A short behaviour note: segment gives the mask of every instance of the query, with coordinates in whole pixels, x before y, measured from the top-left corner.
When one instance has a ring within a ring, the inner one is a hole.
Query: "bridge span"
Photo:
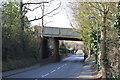
[[[49,38],[55,38],[59,40],[69,40],[80,41],[79,36],[80,34],[76,32],[71,28],[66,28],[52,27],[44,27],[43,34],[44,37]],[[41,33],[41,28],[39,31],[40,35]]]
[[[65,28],[51,27],[44,27],[43,32],[44,33],[42,33],[42,29],[39,30],[39,34],[44,34],[43,35],[42,44],[41,43],[42,47],[41,48],[42,58],[47,58],[51,55],[50,50],[52,50],[54,54],[52,57],[54,58],[54,61],[59,61],[60,60],[59,49],[59,40],[66,40],[77,41],[81,41],[83,40],[79,39],[79,36],[80,34],[76,32],[71,28]]]

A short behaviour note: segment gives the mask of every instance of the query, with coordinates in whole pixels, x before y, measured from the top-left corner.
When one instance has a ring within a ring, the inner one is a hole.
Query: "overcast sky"
[[[71,28],[70,23],[69,21],[73,22],[72,19],[72,15],[71,17],[72,13],[70,7],[69,2],[73,2],[78,1],[76,0],[56,0],[52,1],[52,2],[50,6],[47,5],[50,5],[46,3],[46,4],[44,5],[49,6],[45,8],[45,13],[46,13],[52,10],[58,6],[60,1],[61,1],[61,5],[59,9],[54,12],[54,13],[58,13],[58,14],[51,17],[46,16],[45,18],[44,16],[44,22],[46,25],[44,26],[58,27],[62,27]],[[30,10],[27,14],[26,14],[29,19],[30,20],[34,19],[36,17],[37,18],[41,17],[41,13],[42,13],[40,8],[36,9],[36,10],[31,12]],[[39,21],[35,21],[31,22],[32,27],[34,25],[41,25],[41,20],[37,20]],[[43,0],[23,0],[23,3],[28,2],[39,2]],[[32,9],[36,7],[37,6],[39,5],[30,5],[29,7]],[[87,1],[85,0],[78,0],[80,2],[81,1],[82,2],[83,1]],[[1,1],[7,1],[5,0],[0,0]],[[11,0],[6,0],[9,1],[13,1]],[[44,1],[48,1],[50,0],[46,0]],[[113,0],[116,1],[118,0]],[[50,14],[49,16],[51,16]]]
[[[57,14],[51,17],[48,17],[52,15],[52,14],[45,17],[44,18],[44,24],[47,24],[44,26],[58,27],[62,27],[71,28],[69,20],[71,19],[71,15],[69,14],[71,14],[71,10],[70,9],[67,1],[62,0],[61,3],[61,5],[59,9],[54,12],[53,11],[53,15],[54,13],[58,13]],[[26,15],[28,16],[29,20],[34,19],[36,17],[37,18],[41,17],[41,13],[42,13],[40,8],[39,8],[34,11],[33,12],[29,11]],[[60,2],[59,0],[56,0],[52,2],[50,6],[47,5],[50,5],[46,3],[46,4],[44,5],[49,6],[45,8],[45,13],[49,12],[55,8],[59,6]],[[41,20],[37,20],[39,21],[34,21],[30,23],[33,25],[41,25]],[[23,0],[24,3],[29,1],[30,2],[38,2],[36,1],[40,2],[42,0]],[[31,5],[30,8],[32,9],[36,7],[38,5]]]
[[[50,6],[49,3],[45,3],[45,6],[48,6],[46,7],[45,8],[45,13],[47,13],[58,7],[61,1],[61,6],[57,10],[53,12],[53,14],[58,13],[56,15],[52,16],[52,14],[49,15],[44,17],[44,22],[45,26],[58,27],[71,28],[69,20],[71,19],[71,11],[68,5],[68,1],[70,0],[66,1],[68,0],[43,0],[45,1],[52,1]],[[41,9],[42,8],[39,8],[33,11],[27,11],[29,12],[25,15],[27,16],[29,20],[31,20],[35,18],[40,18],[41,16],[41,12],[42,14]],[[39,20],[31,22],[31,24],[32,26],[37,25],[41,26],[41,20]],[[42,0],[23,0],[23,3],[30,2],[41,2]],[[29,7],[30,9],[34,9],[36,7],[40,5],[30,5]],[[7,1],[15,1],[13,0],[0,0],[0,2]],[[17,0],[19,1],[21,0]],[[53,17],[50,17],[51,16]]]
[[[101,2],[101,1],[105,2],[103,1],[107,2],[106,1],[110,2],[115,1],[113,2],[118,1],[120,0],[54,0],[51,4],[50,6],[45,8],[45,10],[46,8],[45,13],[48,8],[48,12],[57,7],[58,6],[60,1],[61,1],[61,5],[59,9],[54,12],[60,12],[58,14],[53,16],[54,17],[44,17],[45,22],[44,23],[48,22],[49,23],[45,25],[47,26],[56,27],[62,27],[71,28],[70,23],[71,21],[73,23],[72,18],[71,14],[72,16],[72,11],[71,11],[69,2],[76,2],[74,1],[79,2],[86,2],[91,1],[89,2],[94,1],[92,2],[96,1]],[[33,19],[36,15],[36,18],[41,16],[41,12],[42,13],[40,9],[38,9],[33,12],[28,12],[27,17],[28,15],[29,19]],[[40,25],[41,23],[41,21],[39,20],[37,21],[35,21],[30,24],[34,25]],[[38,2],[43,0],[24,0],[23,0],[24,2],[28,1],[31,2],[29,1],[33,2],[38,1]],[[36,6],[31,5],[31,8]],[[45,1],[50,1],[48,0],[44,0]],[[49,4],[44,4],[47,5]]]

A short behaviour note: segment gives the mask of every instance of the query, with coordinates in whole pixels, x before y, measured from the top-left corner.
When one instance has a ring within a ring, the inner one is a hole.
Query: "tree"
[[[23,12],[33,11],[39,8],[41,9],[41,17],[40,18],[36,18],[36,15],[34,19],[30,20],[29,21],[29,22],[39,20],[41,20],[41,31],[39,32],[41,32],[39,36],[38,34],[40,41],[39,45],[40,44],[38,53],[39,51],[40,54],[41,59],[42,59],[42,55],[43,51],[42,50],[43,45],[42,42],[43,44],[44,34],[43,36],[44,28],[45,24],[48,24],[46,23],[45,22],[44,17],[49,16],[53,16],[57,14],[58,12],[57,13],[55,12],[61,5],[61,3],[59,3],[57,7],[54,7],[54,9],[52,9],[45,11],[48,7],[49,8],[50,5],[54,5],[51,3],[55,1],[54,0],[50,0],[46,1],[43,0],[43,2],[38,2],[38,1],[35,3],[22,3],[22,0],[20,2],[20,11],[21,17],[20,15],[21,21],[21,27],[25,26],[24,25],[24,21],[23,20],[24,16],[26,13],[24,15]],[[30,9],[29,6],[32,5],[37,5],[38,3],[38,6],[33,9]],[[47,6],[45,5],[48,4]],[[23,18],[22,16],[23,15]]]
[[[114,23],[113,21],[112,30],[113,28],[116,33],[112,34],[115,36],[111,39],[111,36],[108,43],[108,45],[111,41],[111,45],[108,46],[114,46],[111,48],[112,47],[108,47],[112,50],[108,52],[112,52],[113,53],[112,58],[113,58],[110,62],[112,63],[110,64],[112,68],[111,73],[113,75],[109,75],[112,76],[114,78],[120,78],[120,74],[118,73],[120,73],[119,62],[120,58],[119,49],[119,44],[120,30],[120,1],[117,6],[117,11],[113,14],[114,18]],[[113,49],[114,47],[114,51]]]
[[[101,36],[100,41],[101,42],[100,45],[101,56],[100,59],[102,60],[100,65],[102,65],[103,76],[101,77],[106,78],[107,68],[104,67],[109,65],[107,51],[106,52],[107,47],[106,42],[107,41],[109,37],[108,33],[110,32],[109,29],[110,31],[110,27],[112,24],[113,18],[112,13],[116,11],[116,3],[110,3],[94,2],[95,3],[90,2],[88,3],[78,3],[77,8],[74,9],[73,7],[73,9],[75,13],[74,12],[75,16],[74,16],[78,24],[80,31],[81,37],[83,38],[86,50],[91,50],[89,49],[91,46],[90,47],[91,43],[94,43],[90,41],[92,41],[92,37],[88,35],[92,35],[90,34],[95,28],[95,20],[91,19],[88,19],[87,16],[89,15],[93,15],[98,18],[99,22],[99,27],[101,35],[99,36]]]
[[[38,42],[37,41],[38,39],[34,36],[33,32],[30,27],[30,23],[29,22],[24,25],[25,29],[25,31],[21,31],[20,27],[19,10],[19,4],[16,2],[9,2],[3,6],[2,7],[2,53],[3,53],[2,57],[3,61],[3,71],[6,70],[7,70],[23,67],[30,65],[38,61],[39,60],[37,60],[39,56],[38,55],[38,51],[37,53],[38,49],[37,46]],[[25,15],[25,21],[28,21],[28,19]],[[25,63],[26,61],[27,63],[27,64]],[[23,45],[24,43],[24,47]],[[24,61],[24,65],[23,63]],[[28,60],[25,60],[26,59]],[[31,60],[33,61],[30,61]]]
[[[103,73],[102,77],[105,78],[107,77],[106,73],[108,72],[106,71],[107,69],[108,68],[104,67],[108,65],[108,56],[106,50],[106,45],[107,47],[106,43],[107,37],[106,39],[107,35],[106,32],[107,34],[107,27],[111,26],[107,23],[110,23],[109,20],[111,21],[113,20],[109,17],[113,15],[109,15],[111,14],[111,12],[115,11],[116,8],[115,4],[116,6],[116,3],[98,3],[94,4],[90,3],[90,5],[94,7],[95,9],[99,11],[100,14],[102,19],[101,18],[102,22],[101,21],[102,24],[100,29],[101,35],[101,61],[102,59],[101,64]],[[115,7],[113,8],[112,6],[114,5]]]
[[[84,39],[84,47],[86,51],[89,55],[90,57],[90,55],[93,51],[94,50],[96,49],[92,47],[94,46],[95,48],[96,44],[94,44],[96,39],[96,36],[93,35],[97,34],[92,32],[96,32],[96,28],[95,23],[96,22],[95,19],[92,19],[88,18],[88,15],[97,15],[98,19],[100,17],[96,14],[100,14],[98,12],[97,13],[93,7],[92,8],[90,4],[86,3],[79,3],[77,8],[73,8],[75,16],[74,14],[74,16],[76,21],[77,21],[79,28],[77,28],[81,31],[79,31],[80,35],[80,39],[81,37],[83,41]]]
[[[64,43],[62,42],[59,49],[59,53],[62,54],[66,54],[67,55],[69,51]]]
[[[30,2],[29,4],[29,2],[25,3],[22,2],[22,0],[20,2],[20,16],[21,14],[20,19],[21,17],[21,23],[23,26],[24,22],[23,23],[22,21],[24,21],[24,17],[26,14],[27,13],[30,11],[32,12],[39,9],[38,8],[40,9],[40,16],[42,17],[36,18],[36,15],[34,19],[28,21],[30,22],[38,20],[41,20],[41,24],[40,25],[44,27],[43,25],[48,24],[46,23],[50,23],[48,22],[45,23],[44,17],[48,16],[46,17],[52,17],[60,12],[58,11],[57,11],[60,7],[61,6],[61,2],[60,1],[57,5],[57,1],[55,4],[55,0],[49,0],[43,1],[45,0],[41,1],[37,1],[34,3]],[[30,7],[31,5],[35,5],[35,6],[32,10]],[[53,6],[54,4],[58,6]],[[51,7],[52,4],[53,7]]]

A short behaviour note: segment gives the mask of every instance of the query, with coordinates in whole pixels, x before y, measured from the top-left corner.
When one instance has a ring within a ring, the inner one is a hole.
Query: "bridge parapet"
[[[44,29],[44,33],[43,33],[45,37],[67,37],[72,38],[70,37],[74,38],[78,38],[79,37],[79,33],[75,32],[74,32],[72,28],[65,28],[51,27],[45,27]],[[41,33],[40,30],[39,33]]]

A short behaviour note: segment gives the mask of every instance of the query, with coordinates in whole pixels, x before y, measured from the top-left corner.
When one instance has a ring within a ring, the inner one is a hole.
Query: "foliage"
[[[108,58],[109,63],[109,67],[108,65],[109,69],[108,68],[109,72],[107,72],[109,79],[110,77],[115,78],[119,78],[120,74],[119,76],[119,70],[120,72],[119,67],[119,62],[120,58],[119,49],[119,40],[120,32],[119,34],[120,30],[120,2],[119,2],[117,7],[117,11],[113,13],[115,14],[113,14],[114,20],[112,26],[113,27],[109,29],[108,33],[109,37],[108,35],[107,41],[107,45],[108,45],[107,49],[107,53],[110,54],[108,56],[109,60]],[[110,33],[112,35],[109,35]]]
[[[113,26],[114,27],[120,29],[119,24],[120,26],[120,3],[119,3],[117,8],[117,12],[114,14],[115,20]]]
[[[100,14],[96,11],[95,10],[93,7],[92,8],[90,4],[86,3],[82,2],[84,3],[78,3],[76,9],[73,9],[75,13],[74,12],[75,16],[74,14],[75,20],[76,20],[79,27],[80,33],[80,39],[81,37],[83,41],[84,39],[84,48],[88,54],[89,54],[95,50],[97,50],[95,48],[97,44],[96,43],[96,28],[97,24],[96,26],[97,22],[96,24],[96,19],[93,19],[88,17],[89,15],[93,15],[97,17],[98,18],[99,18],[98,14]]]
[[[100,45],[100,32],[99,30],[97,35],[97,31],[98,30],[93,30],[95,29],[91,30],[91,32],[89,34],[89,43],[91,44],[91,48],[96,51],[98,52],[100,47],[99,43]],[[97,42],[97,37],[98,35],[98,40]],[[98,46],[98,47],[97,48],[97,46]]]
[[[33,62],[37,62],[38,60],[39,55],[37,51],[38,51],[38,40],[37,35],[34,34],[34,33],[29,26],[30,26],[30,23],[26,23],[24,27],[25,27],[25,31],[21,31],[20,28],[19,10],[19,6],[17,2],[9,2],[8,4],[4,5],[2,10],[3,10],[2,13],[2,20],[3,24],[2,31],[2,49],[3,53],[2,57],[3,61],[3,71],[12,69],[19,68],[25,66],[27,66],[33,64]],[[25,20],[28,20],[26,16]],[[30,64],[25,64],[28,62]],[[20,65],[16,66],[18,65],[16,64],[22,64]],[[26,62],[24,65],[25,60]],[[33,61],[28,61],[31,60]]]
[[[113,15],[115,18],[114,22],[112,26],[113,27],[117,29],[117,33],[119,37],[120,35],[120,3],[119,1],[117,8],[117,12],[114,14]]]
[[[64,43],[62,42],[59,49],[59,53],[62,54],[68,54],[69,52],[69,51]]]
[[[96,30],[95,26],[96,26],[95,19],[91,19],[86,16],[91,15],[92,15],[96,17],[98,19],[99,25],[100,26],[98,26],[100,30],[99,29],[99,33],[102,33],[102,34],[99,34],[99,43],[101,42],[100,37],[100,36],[104,36],[103,35],[102,30],[103,28],[105,32],[104,33],[106,39],[104,44],[107,45],[104,47],[106,47],[104,55],[102,54],[103,55],[105,60],[107,60],[103,63],[105,63],[106,71],[107,75],[111,74],[112,71],[112,74],[116,74],[116,72],[118,76],[118,67],[117,69],[118,61],[118,56],[117,59],[115,55],[120,55],[118,53],[119,47],[118,49],[119,43],[118,45],[119,41],[118,37],[119,29],[120,27],[119,26],[120,18],[119,20],[120,16],[119,18],[119,12],[116,13],[117,7],[116,8],[116,3],[104,3],[98,2],[100,3],[77,3],[75,7],[74,9],[73,7],[74,17],[75,19],[77,24],[78,24],[80,32],[80,36],[84,41],[84,45],[86,52],[90,54],[91,52],[92,54],[94,49],[95,50],[97,44],[96,43]],[[115,18],[114,27],[116,28],[111,28],[112,22],[113,24],[113,22]],[[115,13],[117,14],[115,14],[116,18],[112,16],[114,12]],[[118,10],[120,9],[118,6]],[[105,22],[104,20],[105,18]],[[118,33],[116,33],[117,31]],[[113,65],[114,63],[114,67]],[[111,66],[112,64],[112,68]]]

